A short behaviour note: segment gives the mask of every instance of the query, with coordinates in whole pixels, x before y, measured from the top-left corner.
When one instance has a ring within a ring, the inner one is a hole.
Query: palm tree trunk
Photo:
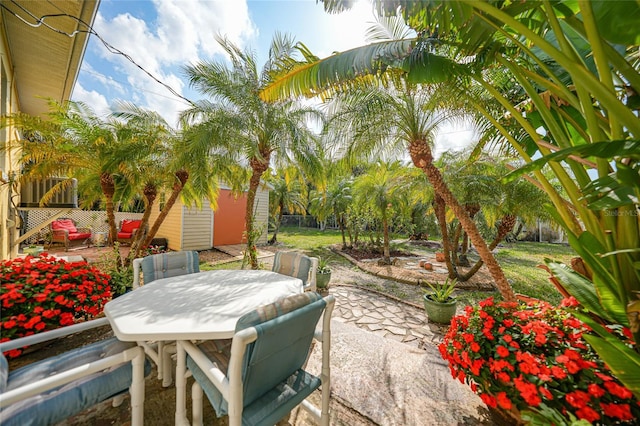
[[[277,241],[277,234],[281,225],[281,223],[283,216],[283,206],[280,206],[280,208],[278,216],[275,225],[274,233],[269,241],[269,244],[274,245]]]
[[[451,260],[451,252],[450,243],[446,221],[445,202],[437,193],[434,202],[434,211],[441,231],[443,244],[443,251],[448,272],[451,279],[458,279],[458,274],[455,264]]]
[[[111,174],[107,172],[105,172],[100,175],[100,185],[105,198],[105,206],[109,228],[109,245],[112,246],[117,239],[117,228],[115,220],[113,197],[115,192],[115,183]],[[117,260],[119,269],[122,265],[121,259],[119,255]]]
[[[159,228],[167,216],[169,212],[177,200],[178,197],[188,179],[189,175],[187,171],[183,170],[179,170],[174,175],[179,179],[173,186],[173,190],[164,207],[154,222],[147,235],[141,247],[147,247],[151,242],[155,236]]]
[[[342,248],[343,250],[347,248],[345,230],[346,227],[345,222],[344,214],[340,214],[336,217],[338,217],[338,223],[341,233],[343,245]]]
[[[383,216],[383,254],[384,262],[387,264],[391,264],[390,253],[389,230],[388,221],[385,213]]]
[[[259,266],[257,258],[257,249],[255,245],[254,214],[253,208],[257,191],[262,174],[267,170],[269,166],[270,152],[261,152],[263,160],[254,156],[250,161],[250,165],[252,169],[252,175],[250,179],[249,188],[247,195],[247,199],[246,212],[245,216],[246,220],[245,224],[247,237],[247,247],[245,255],[246,257],[247,255],[252,269],[257,270]]]
[[[516,221],[516,217],[507,213],[502,219],[498,227],[498,231],[496,236],[489,246],[488,245],[489,250],[493,250],[506,236],[513,228]],[[472,277],[481,268],[484,263],[480,258],[468,272],[460,277],[460,281],[466,281]]]
[[[142,217],[139,231],[131,244],[131,248],[129,254],[125,260],[125,266],[130,265],[133,259],[141,256],[145,246],[142,243],[146,235],[144,231],[148,226],[149,219],[152,211],[153,206],[157,197],[157,187],[154,185],[149,183],[144,186],[143,192],[145,203],[145,210]]]
[[[477,250],[480,257],[486,265],[497,287],[505,301],[516,301],[516,297],[511,286],[507,280],[501,268],[482,237],[475,224],[466,211],[451,192],[444,181],[440,172],[437,167],[433,165],[433,158],[431,150],[426,140],[417,140],[410,143],[409,150],[413,162],[416,167],[422,169],[433,187],[436,194],[440,195],[447,205],[454,213]]]

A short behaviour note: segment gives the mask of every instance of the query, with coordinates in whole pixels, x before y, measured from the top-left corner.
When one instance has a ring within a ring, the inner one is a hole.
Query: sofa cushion
[[[126,219],[122,221],[121,226],[120,232],[125,233],[133,233],[134,229],[139,229],[141,224],[141,220],[128,220]]]
[[[129,239],[132,237],[133,233],[129,232],[118,232],[117,234],[117,238],[120,239]]]
[[[82,240],[87,239],[91,237],[91,233],[71,233],[68,235],[68,239],[71,240]]]
[[[78,232],[73,220],[69,219],[60,219],[53,221],[51,224],[52,229],[55,230],[61,229],[62,230],[68,230],[69,234],[76,233]]]
[[[55,424],[92,406],[127,390],[132,382],[132,368],[129,362],[81,378],[70,383],[7,406],[0,413],[0,422],[3,426],[18,425],[44,425]],[[136,344],[121,342],[114,337],[82,347],[23,367],[9,373],[7,391],[60,372],[119,353]],[[151,364],[145,359],[145,376],[151,372]]]

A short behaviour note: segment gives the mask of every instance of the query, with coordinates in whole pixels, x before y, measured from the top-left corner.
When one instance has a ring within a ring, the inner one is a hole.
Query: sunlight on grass
[[[323,231],[313,228],[282,227],[278,234],[278,241],[288,247],[303,250],[309,250],[320,249],[330,245],[342,243],[341,234],[339,230],[327,229]]]
[[[576,256],[575,252],[567,245],[532,242],[518,242],[501,245],[497,250],[496,257],[516,293],[548,301],[555,304],[563,298],[549,280],[549,274],[537,265],[543,265],[546,258],[569,264],[572,257]],[[286,227],[281,229],[278,235],[278,241],[290,249],[302,250],[313,256],[331,256],[331,264],[349,264],[346,260],[341,257],[330,252],[328,246],[342,243],[341,235],[338,230],[322,230],[308,228]],[[462,304],[473,304],[492,295],[499,300],[500,294],[496,291],[485,291],[459,290],[457,294]],[[418,253],[435,252],[435,250],[411,245],[399,244],[397,248],[413,251]],[[399,289],[394,294],[398,298],[416,297]],[[470,255],[470,260],[475,261],[475,257]],[[374,289],[380,291],[379,287]]]

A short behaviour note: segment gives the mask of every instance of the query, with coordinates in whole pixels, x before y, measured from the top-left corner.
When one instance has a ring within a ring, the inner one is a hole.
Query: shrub
[[[586,325],[564,309],[539,301],[524,303],[496,303],[490,298],[480,302],[478,307],[466,306],[465,314],[453,318],[451,326],[439,348],[442,356],[448,362],[453,377],[470,386],[489,407],[522,412],[532,409],[531,418],[549,417],[548,413],[570,421],[572,416],[600,424],[616,424],[637,419],[640,414],[640,406],[630,390],[621,384],[582,336],[590,331]],[[630,331],[626,329],[610,330],[627,344],[632,345]],[[575,305],[574,298],[563,301],[564,307]]]
[[[30,256],[2,261],[0,269],[0,301],[2,309],[0,316],[1,342],[72,324],[81,319],[87,320],[96,316],[102,312],[105,303],[111,299],[111,291],[108,282],[109,276],[88,265],[86,261],[78,262],[68,262],[43,254],[39,258]],[[21,350],[9,351],[10,358],[20,354]]]

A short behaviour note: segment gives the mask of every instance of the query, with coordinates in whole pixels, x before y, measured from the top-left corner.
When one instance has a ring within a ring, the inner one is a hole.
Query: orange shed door
[[[244,237],[246,206],[247,200],[244,194],[235,199],[230,190],[220,190],[218,200],[218,207],[214,214],[214,223],[213,246],[240,244],[247,241]]]

